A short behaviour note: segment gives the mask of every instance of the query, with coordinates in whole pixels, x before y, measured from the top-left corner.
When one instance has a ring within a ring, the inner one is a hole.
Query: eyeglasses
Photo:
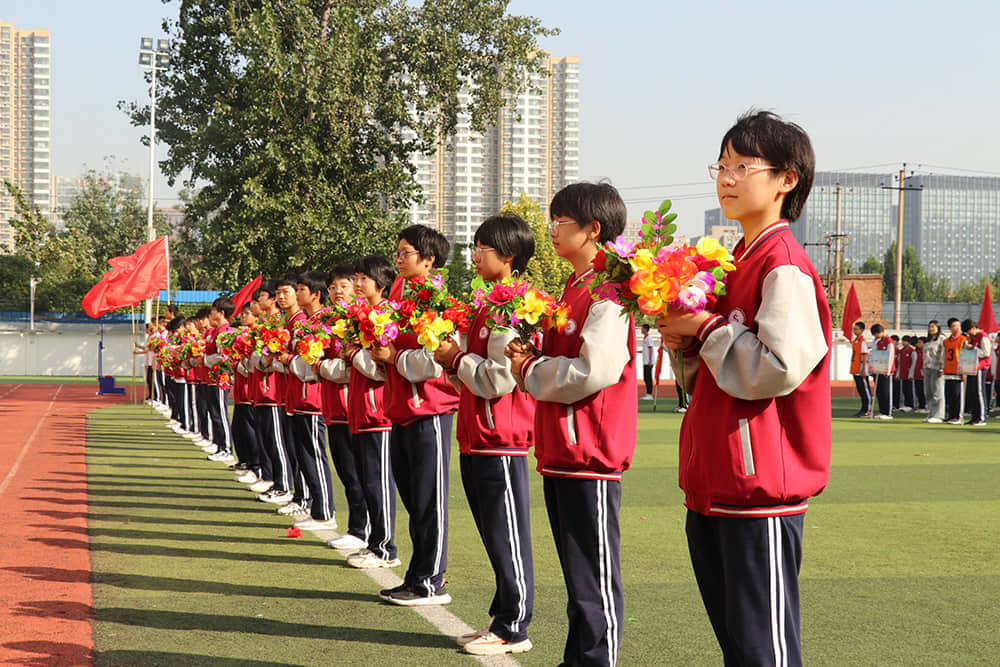
[[[494,248],[486,246],[481,247],[477,246],[471,250],[471,254],[474,258],[482,255],[488,252],[497,252]]]
[[[396,251],[391,255],[394,261],[401,261],[409,255],[414,254],[419,254],[419,251],[415,250],[407,250],[403,251]]]
[[[769,170],[774,170],[778,167],[767,165],[749,164],[741,163],[731,167],[725,165],[719,162],[711,164],[707,166],[711,179],[716,180],[725,176],[726,172],[730,173],[736,182],[744,180],[747,176],[756,171]]]
[[[572,220],[566,221],[558,221],[552,220],[548,225],[548,230],[552,235],[557,234],[561,225],[572,224],[576,224],[576,221]]]

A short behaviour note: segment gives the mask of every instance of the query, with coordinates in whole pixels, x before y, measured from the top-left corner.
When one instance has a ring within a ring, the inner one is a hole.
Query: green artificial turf
[[[27,376],[0,376],[0,384],[62,384],[73,385],[92,384],[96,386],[98,382],[97,376],[92,375],[82,376],[47,376],[43,375]],[[133,384],[132,376],[115,376],[115,386],[127,386]],[[145,386],[145,369],[140,369],[135,379],[135,386]]]
[[[162,419],[142,406],[124,405],[95,411],[88,418],[88,464],[96,652],[98,665],[185,665],[474,664],[414,611],[379,602],[376,584],[309,533],[297,540],[284,537],[289,522],[247,493],[224,466],[206,461],[198,448],[164,428]],[[882,423],[847,418],[856,408],[854,400],[836,399],[832,483],[807,512],[802,576],[803,652],[807,664],[935,665],[992,663],[1000,653],[1000,484],[1000,421],[981,428],[925,425],[913,414]],[[624,476],[621,519],[626,618],[620,664],[681,665],[722,664],[693,579],[683,532],[684,512],[677,484],[677,431],[681,420],[667,400],[654,415],[650,403],[640,403],[640,432],[633,469]],[[464,499],[454,450],[452,462],[448,589],[455,601],[447,608],[476,628],[486,623],[493,577]],[[529,632],[536,648],[516,658],[527,666],[559,663],[565,636],[565,594],[541,499],[541,479],[531,476],[537,605]],[[396,536],[404,566],[410,556],[405,513],[399,505]],[[79,536],[55,536],[69,548],[83,546]]]

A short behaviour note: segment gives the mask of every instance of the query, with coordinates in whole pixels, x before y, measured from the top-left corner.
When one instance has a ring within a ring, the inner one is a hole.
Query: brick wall
[[[882,274],[851,274],[842,276],[842,284],[841,293],[845,298],[853,283],[857,295],[861,311],[861,319],[869,329],[873,323],[879,323],[888,329],[892,323],[882,319]]]

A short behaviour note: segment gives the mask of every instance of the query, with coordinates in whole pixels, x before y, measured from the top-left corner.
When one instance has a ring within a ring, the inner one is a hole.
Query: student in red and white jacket
[[[366,543],[347,557],[347,564],[364,569],[396,567],[400,565],[394,538],[396,515],[396,489],[391,465],[390,438],[392,423],[384,413],[385,367],[373,360],[369,349],[352,348],[346,358],[349,374],[347,415],[355,461],[369,518],[369,528]],[[355,264],[353,284],[355,297],[375,306],[384,303],[397,275],[391,261],[381,256],[372,255],[362,258]],[[335,548],[352,549],[355,545],[334,541],[329,544]]]
[[[575,183],[560,190],[550,203],[550,237],[557,254],[574,266],[560,300],[571,308],[564,332],[544,334],[541,352],[513,340],[506,349],[514,376],[536,400],[534,444],[538,471],[542,474],[546,506],[567,589],[569,626],[563,658],[564,664],[615,665],[622,636],[624,603],[621,574],[620,537],[621,475],[632,463],[637,431],[636,335],[632,317],[622,317],[617,303],[593,297],[588,286],[599,244],[612,241],[624,231],[627,209],[617,190],[609,184]]]
[[[278,357],[288,370],[285,408],[290,427],[289,431],[303,486],[302,497],[292,500],[302,509],[284,512],[296,519],[294,526],[304,530],[334,530],[337,526],[331,473],[326,445],[326,430],[323,415],[323,405],[320,384],[311,363],[304,362],[296,347],[304,334],[294,326],[298,322],[305,324],[318,324],[329,312],[321,305],[326,291],[325,273],[318,271],[307,271],[296,278],[296,303],[299,309],[293,312],[287,323],[291,334],[288,353]]]
[[[876,323],[870,328],[874,338],[873,343],[873,349],[881,352],[888,351],[889,355],[888,372],[884,374],[880,373],[875,374],[876,378],[876,397],[879,411],[875,418],[886,420],[892,419],[892,411],[895,404],[893,389],[895,369],[897,365],[896,360],[896,347],[892,339],[885,331],[881,324]]]
[[[454,339],[443,340],[435,353],[435,360],[445,367],[460,393],[457,429],[462,480],[469,506],[494,572],[496,588],[488,611],[492,621],[482,630],[458,638],[459,644],[469,654],[488,655],[525,652],[533,647],[526,633],[533,614],[534,584],[530,529],[530,508],[527,454],[532,445],[535,399],[518,388],[503,350],[516,334],[509,329],[488,327],[492,304],[487,303],[477,310],[470,327],[464,352]],[[490,284],[524,272],[535,248],[534,233],[524,220],[515,216],[497,216],[488,219],[475,231],[472,255],[477,273]]]
[[[289,451],[290,443],[285,440],[283,425],[284,418],[283,405],[285,386],[284,375],[273,371],[272,364],[266,364],[261,355],[255,352],[251,356],[249,364],[251,392],[254,402],[255,420],[263,452],[270,462],[272,478],[266,478],[250,487],[258,494],[256,499],[281,506],[292,500],[293,479],[298,470]],[[276,322],[283,320],[283,314],[277,304],[277,289],[275,280],[269,279],[263,281],[257,293],[256,300],[260,311],[259,322]]]
[[[204,334],[206,343],[204,364],[205,382],[206,411],[213,443],[217,451],[208,455],[209,460],[218,461],[228,464],[237,461],[233,455],[233,443],[228,411],[228,388],[224,389],[209,379],[209,370],[221,360],[216,341],[219,334],[230,330],[229,319],[233,313],[234,307],[232,301],[225,297],[219,297],[213,301],[209,315],[209,325]]]
[[[410,516],[410,534],[413,540],[413,554],[402,585],[381,591],[380,596],[389,602],[406,606],[446,604],[452,600],[444,586],[444,574],[447,565],[448,487],[452,417],[458,406],[458,393],[445,378],[442,367],[433,361],[433,355],[417,342],[417,334],[404,330],[392,345],[372,347],[372,358],[386,366],[388,395],[384,413],[393,423],[391,442],[392,467],[398,493]],[[390,301],[401,301],[406,281],[427,276],[431,269],[444,267],[451,245],[439,232],[423,225],[412,225],[399,232],[397,251],[394,255],[399,275],[390,291]]]
[[[976,351],[977,361],[977,374],[966,376],[965,380],[966,384],[967,406],[970,411],[970,420],[965,424],[977,426],[985,425],[988,414],[988,407],[985,391],[985,378],[990,366],[992,354],[992,347],[990,338],[971,319],[966,319],[961,323],[962,330],[967,338],[966,347]]]
[[[900,409],[904,412],[911,412],[916,406],[914,380],[914,373],[917,355],[909,336],[903,336],[898,351],[898,376],[900,380],[903,405]]]
[[[231,426],[235,452],[240,462],[235,468],[235,480],[251,486],[263,480],[269,480],[272,476],[269,459],[262,455],[262,447],[256,423],[248,359],[244,358],[233,364],[232,379],[232,390],[233,408]],[[256,303],[252,300],[243,304],[238,315],[241,327],[250,328],[257,322]]]
[[[342,355],[336,355],[331,346],[324,358],[317,366],[321,380],[324,419],[326,423],[330,455],[335,471],[344,488],[348,509],[347,531],[337,538],[328,542],[332,548],[349,549],[358,549],[366,546],[370,523],[348,419],[350,365]],[[331,303],[351,304],[354,300],[353,275],[353,264],[341,264],[327,274],[325,282]]]
[[[679,480],[686,497],[688,545],[697,582],[727,665],[801,665],[798,573],[801,560],[803,524],[809,498],[823,491],[829,479],[831,440],[830,354],[833,328],[823,285],[803,248],[795,241],[787,221],[797,219],[808,196],[814,174],[815,156],[804,130],[768,112],[751,112],[741,117],[722,140],[718,162],[710,166],[724,216],[740,221],[744,235],[733,251],[736,266],[713,312],[694,314],[669,313],[657,321],[665,340],[684,351],[684,376],[695,392],[681,427]]]

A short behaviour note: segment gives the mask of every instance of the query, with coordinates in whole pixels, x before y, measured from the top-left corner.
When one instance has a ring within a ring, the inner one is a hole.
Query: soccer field
[[[326,665],[341,661],[362,664],[473,664],[451,640],[410,609],[389,605],[376,598],[379,585],[309,533],[295,540],[284,535],[289,522],[252,497],[224,466],[206,461],[200,449],[164,428],[162,419],[142,406],[121,405],[91,412],[87,426],[90,549],[93,572],[95,654],[99,665]],[[889,423],[848,419],[856,407],[851,399],[835,399],[833,475],[828,489],[812,502],[806,518],[802,588],[804,658],[807,664],[936,665],[994,664],[1000,654],[1000,420],[984,428],[925,425],[915,416],[902,416]],[[681,665],[721,664],[721,658],[694,583],[683,533],[684,509],[676,482],[678,414],[651,411],[642,401],[635,464],[623,479],[622,553],[626,619],[620,664]],[[486,623],[493,577],[470,516],[458,476],[456,448],[452,461],[448,588],[455,601],[445,609],[475,628]],[[516,658],[523,665],[552,665],[560,661],[565,632],[565,594],[541,499],[541,482],[533,476],[533,537],[537,586],[535,614],[529,633],[536,648]],[[404,567],[409,555],[405,513],[400,504],[396,532]]]

